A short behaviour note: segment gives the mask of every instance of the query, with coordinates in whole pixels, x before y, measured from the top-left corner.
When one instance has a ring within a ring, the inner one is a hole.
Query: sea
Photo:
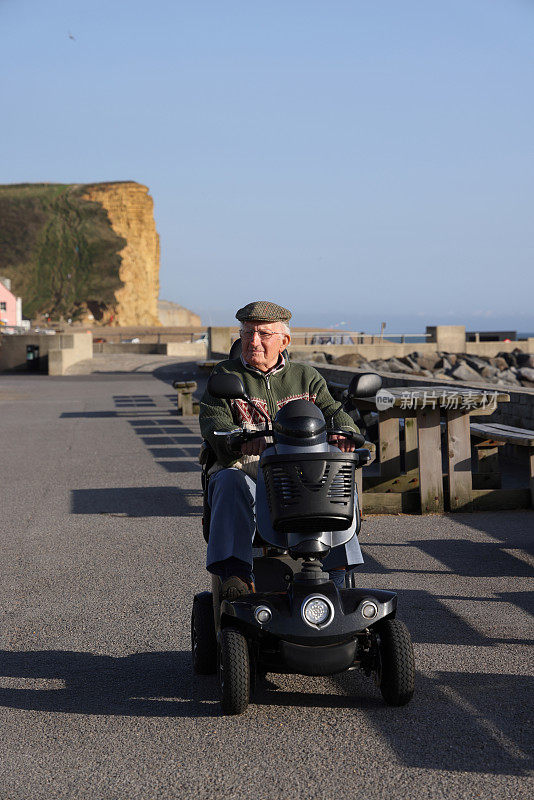
[[[411,343],[415,344],[419,343],[423,343],[427,341],[427,337],[423,335],[416,335],[412,336],[405,336],[405,343]],[[530,337],[534,338],[534,332],[517,332],[517,340],[530,338]],[[390,337],[385,334],[384,339],[388,342],[401,342],[401,337]],[[381,334],[373,334],[378,337]]]

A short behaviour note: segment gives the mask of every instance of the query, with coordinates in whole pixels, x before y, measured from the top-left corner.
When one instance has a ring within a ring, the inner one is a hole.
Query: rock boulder
[[[483,380],[478,372],[467,364],[467,362],[459,361],[449,373],[455,380],[464,381],[479,381]]]

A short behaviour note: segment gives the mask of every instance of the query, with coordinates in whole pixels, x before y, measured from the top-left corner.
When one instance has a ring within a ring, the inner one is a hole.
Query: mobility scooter
[[[248,397],[238,376],[220,372],[209,377],[208,390],[213,397],[245,400],[265,418],[265,429],[257,431],[232,430],[219,433],[237,453],[244,441],[260,436],[271,436],[273,443],[264,450],[259,463],[256,496],[256,536],[253,544],[255,591],[230,602],[221,598],[221,580],[212,575],[212,592],[201,592],[194,597],[191,626],[193,667],[198,674],[218,673],[223,712],[236,715],[245,712],[258,681],[269,672],[326,675],[357,669],[374,678],[386,703],[397,707],[408,703],[413,695],[415,669],[411,637],[405,625],[396,616],[397,596],[394,592],[356,587],[353,573],[346,581],[347,587],[338,589],[322,568],[322,562],[333,547],[344,544],[357,534],[362,524],[354,471],[371,460],[369,450],[362,448],[364,437],[355,432],[333,430],[313,401],[293,400],[280,409],[272,423]],[[344,407],[358,397],[372,397],[381,386],[381,377],[369,372],[353,378]],[[205,442],[203,458],[204,536],[209,537],[209,507],[207,503],[208,468],[214,461],[214,452]],[[328,443],[328,434],[348,435],[359,449],[345,453]]]

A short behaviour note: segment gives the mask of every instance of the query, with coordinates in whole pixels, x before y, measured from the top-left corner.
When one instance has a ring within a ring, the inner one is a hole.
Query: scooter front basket
[[[346,530],[352,524],[354,512],[355,470],[360,461],[357,453],[321,452],[320,453],[269,455],[264,456],[261,461],[272,525],[274,530],[282,533],[299,532],[320,533],[318,532]]]

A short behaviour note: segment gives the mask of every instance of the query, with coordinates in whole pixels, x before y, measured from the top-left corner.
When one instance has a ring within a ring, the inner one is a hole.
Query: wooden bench
[[[495,423],[470,423],[471,437],[481,440],[476,446],[480,472],[498,474],[499,470],[498,461],[498,448],[506,444],[524,446],[528,447],[531,504],[534,508],[534,431]]]

